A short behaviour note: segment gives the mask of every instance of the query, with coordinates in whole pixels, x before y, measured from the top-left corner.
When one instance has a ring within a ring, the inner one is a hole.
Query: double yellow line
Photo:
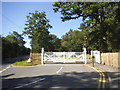
[[[87,64],[84,64],[87,66],[93,69],[98,72],[100,76],[98,85],[97,89],[98,87],[98,90],[101,90],[100,88],[102,88],[102,90],[104,90],[105,90],[105,84],[107,81],[106,82],[106,77],[104,73],[105,71],[99,69],[91,66]]]

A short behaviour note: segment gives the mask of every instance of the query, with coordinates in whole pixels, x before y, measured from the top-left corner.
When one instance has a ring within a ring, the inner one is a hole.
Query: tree
[[[44,49],[49,50],[50,45],[49,42],[50,37],[49,39],[49,33],[48,29],[53,27],[48,23],[50,22],[46,17],[46,16],[45,12],[41,12],[35,11],[35,13],[29,13],[29,16],[27,16],[27,21],[25,22],[28,22],[24,25],[26,25],[25,30],[23,33],[28,35],[29,37],[30,39],[31,37],[31,43],[32,51],[35,52],[41,52],[41,48],[46,48]]]
[[[62,47],[64,51],[82,51],[83,46],[86,45],[87,48],[87,44],[84,39],[85,33],[84,31],[72,30],[69,31],[69,32],[62,36],[61,43]]]
[[[25,55],[29,54],[30,50],[29,52],[29,49],[24,46],[25,41],[23,41],[23,37],[21,35],[14,31],[12,34],[5,37],[2,37],[2,59],[11,58],[23,55]]]
[[[23,39],[25,38],[21,37],[23,36],[17,33],[19,32],[13,31],[12,35],[15,37],[17,42],[19,46],[24,46],[25,42]]]
[[[61,45],[61,41],[56,35],[52,34],[50,34],[50,42],[51,46],[50,47],[51,51],[60,51],[61,49],[60,50]]]
[[[120,26],[119,17],[120,3],[103,2],[56,2],[53,4],[54,8],[53,7],[54,12],[60,12],[62,15],[61,19],[63,20],[61,21],[65,21],[73,19],[77,19],[81,17],[83,17],[82,18],[84,22],[83,26],[80,27],[88,27],[83,29],[85,30],[85,29],[89,30],[90,34],[88,38],[91,38],[92,42],[94,43],[96,48],[99,47],[99,50],[103,52],[109,51],[109,49],[107,48],[111,47],[116,50],[114,45],[119,42],[118,36],[120,36],[116,33],[117,38],[115,38],[114,43],[109,39],[109,35],[111,35],[110,33],[114,34],[113,33],[113,32],[110,32],[110,28],[117,30],[115,31],[114,32],[118,32],[119,24]],[[113,25],[110,24],[111,18],[113,18],[114,19],[112,20],[116,22],[116,26],[114,29]],[[117,45],[118,50],[120,50],[120,47]],[[113,34],[112,37],[114,37]],[[97,44],[96,42],[97,40]]]

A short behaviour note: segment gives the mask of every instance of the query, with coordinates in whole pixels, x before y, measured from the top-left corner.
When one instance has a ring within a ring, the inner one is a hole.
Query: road
[[[8,69],[2,73],[2,88],[5,89],[9,89],[24,88],[57,88],[67,89],[70,88],[96,88],[98,87],[99,75],[96,71],[91,68],[88,67],[83,64],[47,64],[40,66],[22,67],[12,67]]]
[[[0,65],[0,73],[1,73],[12,66],[10,65],[17,61],[22,60],[30,56],[28,55],[24,56],[22,56],[21,58],[21,56],[16,58],[5,60],[3,60],[1,64],[3,65]]]

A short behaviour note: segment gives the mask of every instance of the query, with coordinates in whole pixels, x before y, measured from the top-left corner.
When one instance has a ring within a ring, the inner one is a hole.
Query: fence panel
[[[30,57],[33,63],[34,62],[41,63],[41,53],[30,53]]]
[[[103,64],[111,66],[116,68],[120,68],[119,61],[120,63],[120,53],[101,53],[101,64]]]

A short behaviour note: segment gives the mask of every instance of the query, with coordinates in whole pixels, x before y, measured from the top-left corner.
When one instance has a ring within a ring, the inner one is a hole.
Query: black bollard
[[[92,57],[92,65],[94,68],[94,61],[95,57],[93,55]]]

